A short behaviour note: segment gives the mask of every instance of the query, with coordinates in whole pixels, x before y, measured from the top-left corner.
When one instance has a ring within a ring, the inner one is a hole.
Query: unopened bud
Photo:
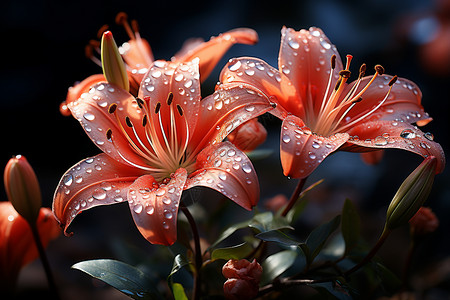
[[[18,155],[9,160],[4,171],[4,183],[6,192],[10,202],[11,202],[17,212],[32,225],[34,225],[37,219],[42,204],[40,187],[34,171],[24,156]]]
[[[239,126],[233,131],[229,134],[227,138],[231,142],[239,149],[247,152],[252,151],[265,141],[267,136],[267,131],[263,125],[256,119],[252,119]]]
[[[224,294],[227,299],[239,300],[240,299],[252,299],[257,296],[259,289],[259,284],[262,274],[262,268],[255,259],[251,262],[242,258],[241,260],[230,260],[222,267],[222,274],[228,279],[224,284]]]
[[[390,204],[387,211],[386,228],[393,229],[405,224],[413,217],[429,196],[433,183],[437,165],[437,160],[433,155],[424,159],[422,163],[407,177],[398,190]]]
[[[112,84],[116,85],[125,90],[129,92],[129,82],[124,62],[119,52],[118,48],[110,31],[107,31],[103,33],[101,44],[101,59],[102,63],[103,73],[107,81]]]

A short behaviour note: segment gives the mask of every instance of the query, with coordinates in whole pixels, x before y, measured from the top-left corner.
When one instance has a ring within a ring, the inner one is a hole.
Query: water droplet
[[[220,173],[218,177],[222,180],[226,180],[227,176],[223,173],[221,173],[221,175]]]
[[[183,74],[179,73],[181,74],[178,74],[174,77],[175,81],[179,81],[178,82],[182,80],[183,80],[184,77]]]
[[[416,134],[410,129],[406,129],[402,131],[400,135],[403,138],[408,139],[412,139],[416,137]]]
[[[235,155],[236,153],[237,152],[233,149],[229,149],[227,153],[228,156],[231,157]]]
[[[219,167],[222,163],[223,162],[219,159],[217,159],[216,161],[215,159],[214,165],[215,167]]]
[[[138,214],[142,212],[143,208],[144,207],[140,204],[137,205],[133,208],[134,212]]]
[[[388,143],[387,139],[381,136],[377,136],[374,141],[374,144],[378,146],[383,146],[387,144]]]
[[[247,165],[249,164],[245,164],[242,166],[242,170],[246,173],[251,173],[252,169],[251,166]]]
[[[167,230],[168,228],[169,230],[169,225],[165,222],[163,222],[163,228]]]
[[[146,213],[150,215],[151,215],[153,214],[155,210],[153,206],[151,205],[146,208]]]
[[[288,45],[293,49],[299,49],[300,45],[299,44],[296,40],[292,40],[292,39],[288,41]]]
[[[425,138],[431,141],[435,140],[434,139],[434,135],[432,133],[428,132],[427,132],[425,133],[424,134]]]
[[[77,175],[76,177],[75,175],[75,181],[76,183],[80,183],[84,180],[83,179],[81,175]]]
[[[286,135],[283,135],[282,139],[284,143],[289,143],[291,139],[289,135],[285,134]]]
[[[228,67],[230,71],[236,71],[241,67],[241,63],[239,60],[234,63],[229,65],[229,67]]]
[[[89,121],[93,121],[95,119],[95,115],[94,115],[91,113],[86,113],[82,116],[87,120]]]
[[[72,184],[73,180],[73,176],[69,174],[65,176],[63,180],[65,185],[68,186],[70,186]]]
[[[161,188],[159,189],[155,192],[156,196],[163,196],[165,194],[165,190]]]
[[[97,200],[104,200],[106,197],[107,196],[106,191],[100,188],[99,188],[95,190],[94,191],[92,195],[93,198]]]
[[[251,69],[247,69],[246,71],[245,69],[245,73],[249,76],[251,76],[255,74],[255,71]]]
[[[312,147],[316,149],[320,148],[320,144],[316,142],[313,142]]]
[[[309,158],[314,160],[315,158],[316,160],[316,155],[312,153],[310,153],[309,156]]]
[[[189,80],[186,81],[184,85],[186,88],[190,88],[192,86],[193,82],[193,81],[189,79]]]
[[[173,215],[169,210],[164,210],[164,217],[167,219],[172,219]]]
[[[167,205],[171,204],[172,201],[171,200],[169,197],[164,197],[162,201],[163,203]],[[170,194],[170,189],[169,192]]]
[[[331,49],[331,44],[325,40],[323,39],[321,39],[320,42],[321,46],[325,49],[327,50]]]

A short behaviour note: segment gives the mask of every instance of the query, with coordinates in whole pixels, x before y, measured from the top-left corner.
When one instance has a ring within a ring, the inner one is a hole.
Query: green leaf
[[[247,256],[254,249],[247,243],[243,243],[238,245],[230,247],[216,249],[212,252],[211,256],[211,260],[213,261],[219,259],[229,260],[230,259],[241,259]]]
[[[283,246],[293,246],[297,247],[302,243],[298,241],[297,241],[288,235],[283,232],[279,230],[270,230],[272,231],[268,231],[257,234],[255,237],[265,241],[275,242],[280,244]]]
[[[183,255],[179,254],[175,256],[172,269],[168,277],[169,278],[185,266],[190,264],[190,263]]]
[[[341,228],[343,237],[345,242],[345,253],[348,254],[357,244],[359,240],[361,231],[360,226],[360,219],[356,209],[352,202],[348,199],[346,199],[343,208],[342,213]]]
[[[161,297],[155,288],[151,284],[151,280],[140,270],[132,266],[120,261],[108,259],[100,259],[96,260],[83,261],[75,264],[71,268],[82,271],[93,277],[98,279],[108,284],[128,296],[134,299],[161,299]]]
[[[337,216],[329,222],[321,225],[313,230],[308,237],[305,243],[300,245],[301,249],[303,250],[307,259],[308,264],[312,263],[315,257],[319,254],[328,238],[338,227],[340,223],[340,216]]]
[[[272,230],[289,228],[287,229],[293,229],[289,224],[285,217],[274,216],[272,212],[266,212],[264,213],[256,214],[250,222],[248,226],[254,228],[260,232],[264,232]]]
[[[172,290],[175,300],[188,300],[188,296],[187,298],[183,285],[179,283],[172,283]]]
[[[217,245],[228,237],[232,235],[235,231],[248,227],[249,221],[243,221],[245,222],[238,223],[234,225],[231,226],[224,231],[223,232],[219,237],[208,249],[215,248]]]
[[[392,293],[396,291],[400,288],[402,283],[400,279],[390,270],[385,266],[379,263],[375,263],[375,271],[379,278],[382,285],[388,292],[392,292]]]
[[[263,271],[262,280],[263,284],[273,281],[272,280],[280,275],[293,265],[298,254],[297,251],[286,250],[273,254],[266,258],[262,264]]]

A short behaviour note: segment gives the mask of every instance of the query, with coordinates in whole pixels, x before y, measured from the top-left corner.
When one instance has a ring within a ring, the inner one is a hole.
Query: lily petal
[[[206,147],[197,157],[197,171],[191,174],[186,183],[185,190],[195,186],[203,186],[211,188],[221,193],[245,209],[250,210],[256,205],[259,199],[259,185],[257,176],[252,164],[248,157],[229,142],[224,142]]]
[[[61,103],[60,107],[60,111],[64,116],[68,116],[71,114],[68,108],[69,103],[78,100],[83,93],[87,93],[94,84],[101,82],[107,82],[103,74],[96,74],[88,77],[82,81],[74,84],[75,86],[69,87],[67,95],[66,100]]]
[[[384,103],[370,115],[370,120],[373,121],[378,119],[383,120],[402,120],[408,123],[418,123],[421,127],[432,120],[424,110],[421,104],[422,94],[420,90],[415,83],[404,78],[398,78],[396,82],[393,84],[390,92]],[[347,114],[346,122],[352,122],[363,116],[376,107],[387,95],[389,88],[389,83],[394,76],[388,75],[383,75],[377,77],[362,96],[363,100],[359,101]],[[355,94],[359,93],[368,83],[372,79],[372,75],[361,79]],[[346,91],[342,94],[347,94],[353,87],[356,83],[356,80],[346,87]],[[357,123],[363,123],[367,121],[367,118],[363,118]]]
[[[189,130],[193,131],[196,125],[201,96],[199,77],[198,60],[194,59],[192,62],[180,63],[172,63],[164,61],[155,61],[150,67],[142,82],[139,92],[139,97],[143,99],[150,96],[149,109],[154,110],[158,102],[162,104],[160,110],[163,119],[170,120],[170,111],[169,106],[165,104],[168,98],[169,93],[173,95],[172,101],[174,106],[181,106],[185,118],[188,123]],[[149,117],[154,119],[154,124],[158,124],[158,115],[152,113]]]
[[[284,173],[284,175],[295,178],[304,178],[310,175],[328,155],[335,151],[345,143],[349,138],[348,133],[338,133],[329,137],[325,137],[312,133],[310,129],[306,127],[303,121],[298,117],[291,115],[286,118],[282,123],[280,147],[280,157]]]
[[[186,62],[198,57],[200,61],[199,65],[200,69],[200,73],[202,77],[202,81],[207,78],[217,64],[230,47],[237,43],[252,45],[258,42],[258,35],[254,30],[246,28],[239,28],[221,34],[217,37],[213,37],[207,42],[199,43],[198,40],[194,42],[190,41],[186,42],[182,49],[172,58],[172,61],[177,62]]]
[[[364,148],[375,148],[377,149],[392,148],[402,149],[416,153],[424,157],[435,156],[437,160],[437,167],[436,172],[441,173],[445,166],[445,156],[442,147],[434,141],[431,133],[424,133],[416,127],[407,123],[400,121],[392,121],[384,120],[380,121],[367,122],[357,126],[348,131],[349,135],[354,135],[342,149],[347,151],[358,152],[365,152]]]
[[[135,179],[143,174],[141,170],[119,163],[104,153],[85,159],[76,164],[65,173],[62,177],[55,192],[52,210],[56,218],[63,228],[66,235],[68,227],[77,214],[90,208],[97,206],[119,203],[127,199],[128,186],[133,183]]]
[[[220,142],[232,131],[241,124],[266,112],[274,108],[267,97],[244,84],[233,84],[222,85],[211,95],[205,98],[201,102],[201,109],[199,113],[197,129],[191,141],[193,145],[197,145],[197,148]]]
[[[290,28],[283,27],[282,33],[279,57],[279,68],[281,76],[281,81],[287,81],[291,83],[295,89],[301,101],[295,101],[285,102],[281,105],[286,108],[290,113],[300,116],[306,116],[300,107],[295,107],[293,104],[297,105],[302,102],[305,109],[312,110],[318,113],[322,103],[325,99],[325,93],[329,83],[331,89],[333,89],[338,79],[338,74],[343,68],[342,62],[336,47],[329,40],[322,30],[313,26],[308,30],[304,30],[296,31]],[[332,55],[336,55],[336,65],[332,73],[331,82],[329,82],[331,68],[330,63]]]
[[[176,241],[177,235],[177,218],[178,210],[181,194],[187,178],[187,173],[185,169],[179,168],[173,175],[167,185],[160,184],[150,175],[145,175],[138,178],[130,187],[128,191],[128,199],[132,215],[136,225],[143,236],[152,244],[171,245]]]
[[[145,136],[144,130],[142,126],[136,126],[132,129],[126,126],[126,116],[130,119],[133,124],[140,124],[142,117],[136,101],[132,95],[114,85],[106,83],[100,83],[93,86],[88,93],[83,94],[80,99],[70,104],[69,107],[75,117],[83,127],[85,131],[97,147],[120,163],[131,165],[145,165],[142,161],[142,157],[138,155],[130,148],[127,136],[132,139],[135,144],[138,144],[133,129],[141,136]],[[116,112],[120,121],[120,125],[114,114],[108,113],[109,107],[113,104],[117,104]],[[112,133],[112,138],[108,137],[107,133],[110,128]],[[128,133],[125,136],[123,129]]]

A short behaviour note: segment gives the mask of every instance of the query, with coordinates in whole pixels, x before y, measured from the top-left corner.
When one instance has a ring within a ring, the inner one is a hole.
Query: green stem
[[[34,240],[39,253],[40,259],[44,268],[45,273],[48,281],[49,288],[51,292],[53,295],[54,299],[60,299],[58,292],[50,266],[43,246],[40,237],[36,224],[33,224],[33,225],[29,223]]]
[[[187,219],[190,225],[193,237],[194,243],[195,266],[194,281],[193,291],[193,295],[192,299],[194,300],[199,299],[201,290],[201,273],[200,273],[203,262],[200,244],[200,240],[197,226],[193,217],[190,213],[187,207],[182,204],[181,203],[180,207]]]
[[[297,201],[300,195],[305,183],[307,179],[307,177],[305,178],[301,178],[298,183],[296,188],[290,199],[288,204],[281,214],[281,216],[285,217],[289,211],[290,211]]]
[[[391,232],[391,230],[385,227],[383,231],[383,232],[375,245],[371,250],[359,263],[349,270],[344,273],[345,278],[346,277],[358,270],[370,261],[376,254],[387,238]]]

